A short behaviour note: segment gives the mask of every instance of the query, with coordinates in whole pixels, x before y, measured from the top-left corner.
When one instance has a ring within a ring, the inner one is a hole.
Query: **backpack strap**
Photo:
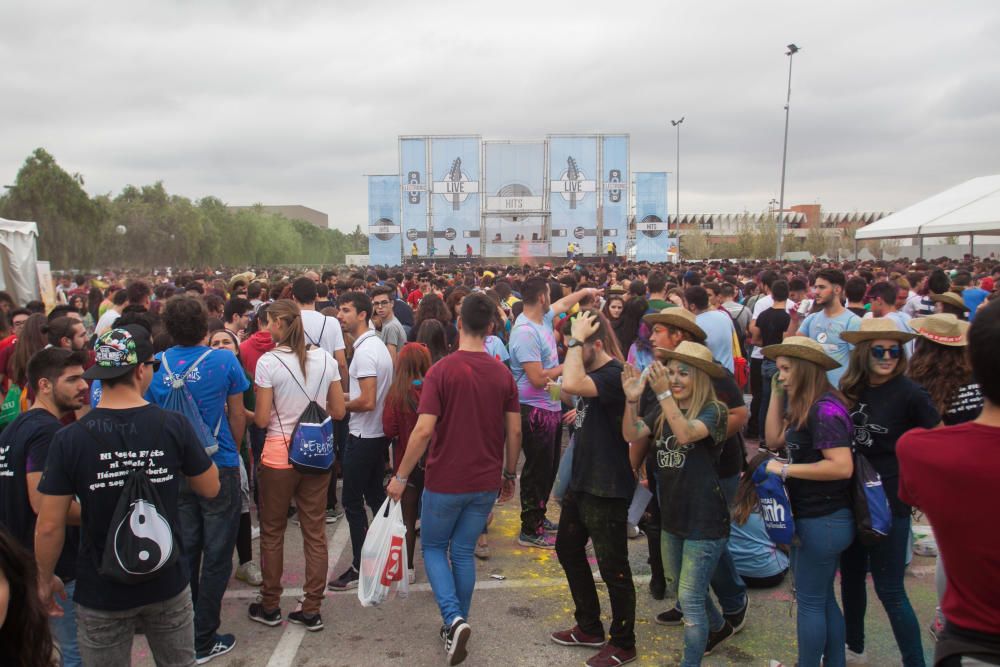
[[[303,386],[298,381],[289,367],[273,352],[269,352],[289,373],[292,378],[308,400],[315,403],[315,399],[311,398],[309,394]],[[283,436],[286,440],[286,449],[290,449],[290,436],[286,435],[280,416],[280,411],[277,409],[276,402],[274,402],[273,408],[279,422],[279,427]],[[324,368],[321,376],[320,387],[322,384],[322,379],[325,375],[327,364],[326,357],[329,355],[324,355]],[[272,396],[277,395],[272,392]],[[297,419],[296,426],[299,424]],[[293,426],[293,434],[295,429]]]
[[[161,355],[161,361],[165,371],[168,376],[175,377],[182,380],[186,380],[188,376],[214,349],[209,348],[197,358],[180,376],[176,376],[170,368],[165,350]]]

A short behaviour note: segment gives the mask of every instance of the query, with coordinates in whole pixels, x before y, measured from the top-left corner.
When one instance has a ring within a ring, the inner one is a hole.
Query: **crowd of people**
[[[548,636],[560,646],[593,648],[590,667],[613,667],[637,660],[636,600],[639,593],[674,602],[654,618],[657,624],[683,626],[682,666],[695,665],[754,621],[747,590],[777,587],[792,573],[799,667],[865,664],[866,577],[870,572],[904,666],[926,665],[922,629],[905,590],[914,512],[924,513],[936,537],[939,608],[931,625],[937,666],[1000,664],[1000,538],[986,523],[1000,463],[1000,262],[967,258],[963,261],[636,264],[607,258],[588,264],[502,266],[459,264],[296,272],[273,270],[60,275],[56,304],[18,303],[0,291],[0,665],[129,665],[134,634],[143,632],[158,665],[204,664],[231,651],[239,639],[222,627],[221,602],[233,576],[261,590],[246,614],[267,627],[289,622],[322,632],[325,594],[356,588],[369,519],[388,497],[401,503],[406,536],[408,580],[415,581],[418,534],[424,573],[439,607],[446,665],[461,664],[471,648],[475,560],[492,558],[488,529],[497,503],[519,501],[519,546],[554,551],[566,577],[574,618]],[[875,468],[885,492],[892,524],[878,540],[863,539],[854,486],[860,462]],[[285,535],[290,522],[301,530],[305,563],[304,594],[292,611],[282,612]],[[785,488],[796,533],[789,546],[773,538],[758,490],[763,478]],[[310,454],[336,453],[332,466],[307,469],[292,455],[307,417],[333,425],[329,442],[309,442]],[[348,522],[352,562],[341,572],[328,572],[327,524]],[[636,588],[629,543],[645,537],[650,576],[647,592]],[[612,623],[603,624],[597,584],[607,587]]]

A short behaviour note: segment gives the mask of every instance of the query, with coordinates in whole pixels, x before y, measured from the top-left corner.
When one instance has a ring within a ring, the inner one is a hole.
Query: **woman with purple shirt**
[[[782,343],[763,347],[762,354],[777,363],[777,373],[772,380],[772,394],[765,426],[767,446],[772,449],[787,448],[789,463],[773,460],[767,464],[767,472],[779,475],[786,484],[792,508],[799,545],[793,546],[791,559],[798,605],[797,615],[798,663],[799,667],[819,667],[822,658],[826,667],[845,667],[845,621],[835,597],[833,584],[841,553],[854,541],[855,527],[850,501],[850,481],[853,465],[850,447],[853,427],[843,396],[828,381],[826,371],[839,367],[818,342],[806,337],[792,336]]]

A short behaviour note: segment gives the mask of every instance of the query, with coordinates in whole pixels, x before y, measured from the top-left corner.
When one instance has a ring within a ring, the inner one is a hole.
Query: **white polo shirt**
[[[382,418],[385,399],[392,381],[393,373],[393,364],[388,349],[376,331],[368,330],[356,339],[353,345],[354,352],[349,369],[349,397],[351,401],[361,396],[360,378],[376,377],[376,401],[374,410],[366,412],[354,412],[350,413],[349,431],[351,435],[362,438],[384,437]]]

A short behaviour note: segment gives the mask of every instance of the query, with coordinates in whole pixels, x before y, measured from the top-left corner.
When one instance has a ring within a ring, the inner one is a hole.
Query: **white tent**
[[[7,290],[18,304],[23,304],[31,300],[38,299],[40,295],[38,279],[36,242],[38,234],[36,222],[14,221],[0,218],[0,261],[2,268],[0,275],[0,288]]]
[[[915,237],[917,238],[982,234],[1000,234],[1000,174],[975,178],[899,211],[858,230],[855,235],[856,240]]]

